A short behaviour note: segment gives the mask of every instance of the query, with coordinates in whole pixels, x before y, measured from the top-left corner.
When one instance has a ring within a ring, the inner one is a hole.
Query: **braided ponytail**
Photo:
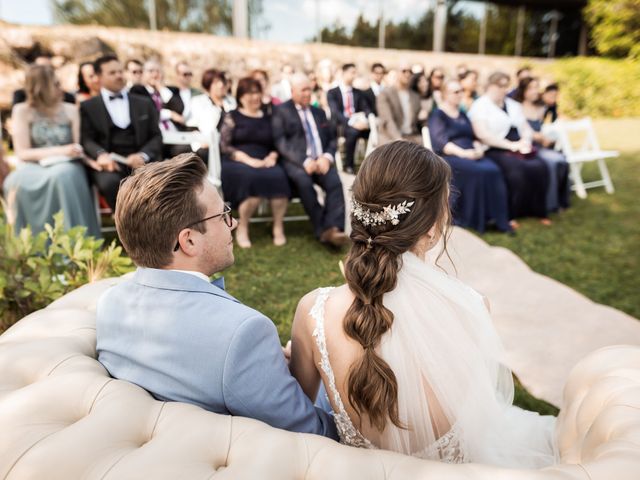
[[[374,224],[352,216],[352,246],[345,263],[345,275],[347,283],[355,297],[345,316],[343,327],[346,335],[358,342],[363,347],[363,354],[351,365],[347,380],[349,402],[360,416],[366,414],[372,426],[383,432],[388,419],[399,428],[406,428],[399,417],[398,404],[398,384],[393,370],[376,351],[384,334],[391,330],[395,315],[383,305],[384,294],[395,289],[402,262],[401,255],[415,245],[419,239],[435,225],[447,218],[448,204],[447,193],[450,171],[446,163],[430,151],[409,142],[397,141],[378,148],[367,158],[357,177],[353,187],[353,198],[373,215],[383,211],[385,206],[399,204],[405,201],[414,203],[409,214],[403,214],[399,221]]]

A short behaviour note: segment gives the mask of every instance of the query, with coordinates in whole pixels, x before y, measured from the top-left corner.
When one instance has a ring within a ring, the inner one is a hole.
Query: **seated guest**
[[[429,82],[429,86],[436,106],[439,106],[441,99],[441,90],[445,77],[444,70],[440,67],[436,67],[432,69],[428,78]]]
[[[568,176],[569,169],[566,157],[560,152],[553,149],[554,141],[542,133],[542,126],[545,107],[540,104],[540,86],[538,80],[533,77],[522,79],[515,95],[514,100],[521,102],[524,115],[533,130],[533,143],[536,149],[537,156],[545,162],[549,171],[549,187],[547,193],[547,209],[553,212],[569,207],[570,187]]]
[[[250,77],[256,80],[260,83],[263,94],[262,101],[263,108],[266,110],[269,115],[271,115],[273,106],[282,103],[276,98],[272,97],[270,90],[270,86],[268,73],[264,70],[260,69],[255,69],[249,73],[249,77]]]
[[[204,90],[205,94],[193,98],[191,104],[191,116],[187,123],[190,126],[197,127],[199,131],[206,133],[210,133],[214,130],[220,131],[223,121],[224,116],[227,110],[224,104],[224,99],[227,93],[228,80],[224,71],[213,69],[208,69],[203,74],[201,84]]]
[[[335,132],[322,110],[310,105],[311,95],[310,83],[304,74],[298,73],[291,78],[292,99],[274,108],[273,133],[277,149],[282,157],[283,165],[300,198],[305,209],[311,220],[316,237],[323,243],[340,246],[349,240],[344,233],[345,209],[342,184],[334,164],[334,157],[336,150],[336,139]],[[319,204],[314,184],[319,185],[326,193],[324,207]]]
[[[273,244],[280,247],[286,243],[283,220],[291,194],[287,176],[283,166],[278,164],[278,153],[275,148],[272,132],[271,117],[263,108],[262,99],[263,93],[261,85],[257,80],[248,77],[240,80],[237,87],[237,99],[239,107],[225,116],[221,132],[220,149],[223,156],[221,178],[224,197],[231,207],[239,211],[239,223],[236,233],[236,241],[241,248],[251,248],[249,233],[249,221],[263,198],[269,199],[273,218]]]
[[[135,85],[139,85],[142,84],[143,66],[142,61],[135,59],[129,59],[126,63],[126,77],[127,83],[126,85],[129,89]]]
[[[509,76],[502,72],[495,72],[489,78],[485,94],[474,102],[469,112],[475,134],[483,143],[491,147],[485,154],[500,167],[506,180],[509,197],[509,214],[512,219],[530,216],[542,218],[544,224],[551,224],[547,217],[546,196],[549,180],[546,165],[532,150],[531,140],[533,132],[523,115],[521,104],[505,96],[509,83]]]
[[[478,82],[478,73],[474,70],[467,70],[459,74],[459,81],[463,91],[459,107],[462,112],[467,113],[471,107],[472,103],[478,98],[477,88]]]
[[[80,64],[78,72],[78,90],[75,97],[78,104],[100,93],[100,84],[99,79],[94,70],[93,62],[84,62]]]
[[[174,122],[179,131],[188,129],[185,124],[189,120],[191,113],[191,102],[194,97],[203,93],[201,90],[192,87],[191,83],[193,79],[193,71],[186,62],[182,61],[176,65],[175,70],[177,78],[177,85],[167,87],[175,93],[169,102],[166,107],[182,116],[183,122]]]
[[[343,164],[343,168],[346,173],[354,174],[354,157],[356,145],[359,138],[368,139],[369,127],[367,117],[370,111],[363,92],[353,87],[353,82],[356,76],[356,67],[352,62],[342,65],[342,75],[338,86],[326,92],[332,120],[337,128],[338,134],[345,137],[345,156]]]
[[[271,95],[276,98],[277,98],[280,103],[283,103],[287,101],[291,98],[291,85],[290,81],[291,77],[294,73],[293,67],[289,64],[283,64],[281,68],[281,72],[280,81],[272,86]]]
[[[83,150],[79,143],[80,121],[76,105],[62,102],[62,91],[52,68],[47,66],[34,66],[29,69],[26,79],[26,89],[27,101],[16,105],[12,110],[13,128],[13,140],[15,152],[22,162],[6,179],[4,189],[9,209],[8,213],[14,223],[16,234],[22,227],[31,226],[33,233],[42,231],[46,223],[53,224],[53,215],[62,209],[66,229],[80,224],[87,227],[87,234],[99,237],[100,233],[93,198],[82,161]],[[45,161],[58,161],[47,166]]]
[[[417,118],[421,107],[420,102],[420,97],[413,91],[409,87],[412,73],[410,67],[402,66],[393,86],[387,86],[377,97],[379,145],[396,140],[406,139],[415,143],[423,143],[417,128]]]
[[[164,83],[164,75],[160,64],[155,60],[150,60],[144,63],[142,85],[133,85],[130,89],[130,93],[149,97],[155,106],[159,117],[159,124],[162,131],[185,129],[185,119],[181,112],[184,107],[177,87],[167,87]]]
[[[121,180],[129,175],[132,170],[149,162],[162,159],[162,140],[156,108],[148,98],[128,93],[125,87],[122,67],[116,56],[108,55],[95,60],[94,68],[99,77],[102,86],[100,95],[87,100],[80,105],[81,121],[81,143],[89,158],[90,176],[111,209],[115,211],[117,193]]]
[[[237,225],[213,185],[207,181],[206,168],[195,154],[183,154],[169,161],[150,164],[136,171],[121,187],[115,219],[118,235],[128,254],[138,268],[134,275],[125,279],[102,295],[96,309],[96,349],[98,359],[113,377],[137,384],[162,401],[187,402],[216,413],[257,419],[271,426],[296,432],[311,433],[337,439],[337,431],[331,415],[315,407],[291,375],[273,322],[262,314],[241,303],[225,291],[222,277],[210,284],[210,276],[234,264],[232,231]]]
[[[32,64],[33,65],[53,67],[51,54],[39,53],[35,58]],[[25,89],[19,89],[14,91],[12,99],[12,107],[18,104],[26,101],[27,97]],[[71,93],[67,92],[63,92],[63,101],[66,103],[76,103],[75,96]]]
[[[4,192],[3,191],[3,185],[6,178],[10,174],[10,169],[8,165],[4,160],[3,153],[2,130],[0,128],[0,193]]]
[[[386,71],[385,67],[380,63],[376,62],[371,66],[370,81],[370,85],[369,89],[365,90],[365,97],[368,101],[370,110],[377,116],[377,112],[376,99],[380,92],[384,89],[383,82]]]
[[[475,140],[472,126],[466,114],[460,111],[459,106],[463,91],[459,81],[451,80],[444,83],[440,108],[434,111],[429,120],[429,129],[434,152],[443,157],[451,167],[453,188],[450,195],[454,220],[455,224],[474,229],[481,233],[485,231],[488,222],[492,222],[499,231],[508,232],[512,230],[509,223],[507,188],[502,174],[497,165],[484,156],[484,147]]]
[[[429,86],[428,80],[423,71],[413,75],[410,83],[410,87],[420,98],[420,110],[417,119],[419,128],[427,124],[428,118],[435,106]]]
[[[544,107],[543,123],[551,123],[555,122],[558,118],[557,100],[559,91],[559,87],[557,83],[553,83],[545,87],[541,96],[541,100]]]
[[[515,97],[517,92],[518,86],[522,81],[531,77],[532,75],[532,68],[526,65],[518,69],[516,73],[516,86],[507,93],[508,97],[517,101]]]
[[[306,73],[311,86],[312,93],[311,102],[312,106],[323,109],[327,115],[330,110],[328,104],[327,96],[328,92],[324,92],[320,86],[317,80],[317,76],[315,72],[311,71]]]

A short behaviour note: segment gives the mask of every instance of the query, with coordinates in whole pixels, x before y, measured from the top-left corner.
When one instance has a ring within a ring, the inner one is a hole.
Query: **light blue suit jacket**
[[[313,433],[338,439],[333,417],[325,411],[314,406],[290,373],[285,361],[275,326],[266,316],[244,305],[220,288],[190,274],[177,271],[139,268],[131,279],[123,281],[109,290],[100,298],[97,309],[97,347],[98,359],[114,377],[137,384],[161,400],[188,402],[214,412],[254,418],[273,426],[291,431]]]

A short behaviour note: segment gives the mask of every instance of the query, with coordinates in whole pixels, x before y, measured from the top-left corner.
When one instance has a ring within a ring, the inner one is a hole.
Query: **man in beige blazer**
[[[379,145],[400,139],[405,139],[417,143],[421,143],[421,137],[417,127],[417,117],[420,110],[420,99],[418,94],[409,88],[412,73],[409,65],[404,65],[398,70],[395,84],[381,91],[376,100],[378,116],[378,123]]]

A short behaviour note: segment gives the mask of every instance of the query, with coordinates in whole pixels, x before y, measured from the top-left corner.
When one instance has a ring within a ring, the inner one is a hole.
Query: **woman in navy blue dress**
[[[462,89],[459,81],[448,81],[442,89],[442,101],[439,109],[433,112],[429,121],[429,127],[433,150],[448,162],[452,170],[452,188],[451,199],[454,223],[460,226],[472,228],[481,233],[484,232],[488,223],[493,223],[498,230],[505,232],[512,231],[509,220],[507,189],[503,176],[497,165],[484,156],[483,146],[475,140],[471,124],[467,116],[458,109],[462,95]]]
[[[273,218],[273,242],[277,247],[286,244],[283,221],[291,191],[286,173],[278,163],[278,154],[274,146],[271,123],[271,116],[262,106],[262,89],[258,80],[248,77],[240,80],[237,87],[238,109],[226,114],[222,125],[220,147],[222,155],[221,178],[224,197],[239,214],[239,221],[236,233],[236,241],[241,248],[251,248],[249,233],[249,221],[259,205],[262,199],[269,199]]]

